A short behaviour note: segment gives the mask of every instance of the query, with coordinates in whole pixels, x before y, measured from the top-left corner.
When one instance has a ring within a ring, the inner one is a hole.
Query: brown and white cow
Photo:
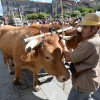
[[[25,50],[26,43],[25,45],[22,40],[24,38],[26,38],[26,33],[29,36],[31,36],[39,33],[39,31],[34,29],[32,30],[27,29],[23,28],[23,29],[21,28],[17,29],[10,31],[2,37],[1,42],[1,48],[3,55],[6,59],[13,59],[15,67],[14,68],[15,72],[15,76],[13,82],[16,84],[21,76],[21,69],[26,68],[33,72],[34,76],[34,83],[33,85],[36,90],[38,90],[39,89],[37,81],[37,76],[41,68],[41,67],[45,67],[44,68],[48,74],[49,73],[55,75],[58,81],[63,82],[68,80],[70,76],[69,72],[68,71],[65,67],[62,61],[61,55],[62,53],[62,49],[60,45],[59,44],[59,39],[58,35],[54,34],[49,35],[45,35],[44,38],[40,37],[36,38],[35,40],[36,40],[38,45],[35,46],[33,50],[29,53],[28,54]],[[42,38],[43,40],[43,42],[41,46],[42,47],[38,46],[41,42]]]
[[[51,28],[54,28],[55,30],[62,29],[62,25],[53,23],[54,24],[39,24],[33,23],[35,24],[31,24],[28,28],[33,28],[39,30],[43,33],[45,33],[49,32],[50,27]],[[66,27],[68,26],[63,26]]]
[[[75,36],[71,39],[70,40],[66,40],[66,44],[67,44],[68,49],[74,49],[77,48],[77,47],[79,43],[82,42],[85,39],[83,38],[82,33],[80,28],[73,28],[73,29],[70,29],[66,31],[65,34],[66,36],[72,36],[72,35],[75,35]],[[76,34],[76,35],[75,35]]]

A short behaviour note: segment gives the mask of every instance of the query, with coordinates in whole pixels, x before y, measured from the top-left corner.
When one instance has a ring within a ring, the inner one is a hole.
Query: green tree
[[[94,11],[94,9],[90,8],[88,9],[88,13],[93,13]]]
[[[88,12],[85,12],[81,13],[81,16],[86,16],[84,15]]]
[[[74,11],[72,11],[66,12],[66,14],[72,17],[81,17],[81,15],[80,11],[76,10]]]
[[[27,14],[27,19],[30,19],[28,20],[32,19],[32,14]]]
[[[44,19],[48,18],[49,14],[45,14],[44,12],[39,12],[38,15],[38,19]]]
[[[8,17],[8,18],[12,18],[13,16],[13,14],[9,14]]]
[[[15,14],[16,19],[17,18],[21,18],[20,17],[18,14]]]
[[[39,14],[29,14],[25,17],[30,20],[30,19],[34,20],[39,19],[44,19],[48,18],[49,14],[46,14],[42,12],[37,13]]]
[[[10,18],[14,17],[13,16],[13,14],[9,14],[8,17]],[[14,15],[16,17],[14,18],[19,18],[21,17],[17,14]],[[23,14],[22,17],[24,17]]]
[[[58,15],[53,16],[53,18],[60,18],[61,14],[56,14]]]
[[[74,17],[81,17],[81,15],[80,11],[76,10],[74,12],[73,10],[71,16]]]
[[[94,11],[94,9],[92,8],[81,7],[77,7],[77,10],[80,11],[80,12],[82,16],[86,13],[93,13]]]
[[[27,19],[32,19],[33,20],[38,19],[38,15],[36,14],[28,14],[27,17]]]

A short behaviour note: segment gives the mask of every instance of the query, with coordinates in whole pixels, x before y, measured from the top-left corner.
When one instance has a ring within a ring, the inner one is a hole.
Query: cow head
[[[35,43],[32,44],[31,40],[29,43],[29,45],[28,43],[25,50],[27,51],[28,48],[31,47],[33,50],[35,47],[36,53],[37,51],[37,56],[36,58],[38,62],[39,65],[42,66],[43,66],[47,73],[55,75],[58,81],[63,82],[69,79],[70,77],[70,75],[68,71],[65,67],[63,62],[62,61],[62,56],[61,58],[62,53],[62,49],[59,43],[59,38],[56,34],[53,34],[49,35],[44,35],[46,36],[42,39],[43,38],[39,39],[39,38],[35,40],[34,39]],[[44,41],[42,42],[42,46],[38,48],[39,43],[41,43],[40,40]],[[32,46],[31,45],[29,46],[30,43],[31,44],[34,46],[30,47]]]
[[[83,41],[82,31],[81,33],[82,30],[81,27],[77,27],[79,28],[73,28],[66,31],[65,34],[67,36],[73,36],[71,39],[66,41],[68,49],[73,49],[77,48],[78,44]]]

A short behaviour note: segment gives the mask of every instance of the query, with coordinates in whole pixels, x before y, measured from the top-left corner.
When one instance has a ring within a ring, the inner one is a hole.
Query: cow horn
[[[44,40],[44,38],[43,38],[40,40],[34,39],[32,40],[26,45],[25,50],[27,52],[29,52],[34,48],[38,46],[43,44]]]
[[[23,42],[26,43],[30,42],[30,41],[35,39],[39,37],[44,37],[44,35],[51,34],[50,32],[47,33],[39,35],[33,36],[23,39]]]
[[[75,35],[69,36],[63,36],[64,41],[65,40],[69,40],[76,36],[76,33]],[[62,38],[62,35],[59,36]]]

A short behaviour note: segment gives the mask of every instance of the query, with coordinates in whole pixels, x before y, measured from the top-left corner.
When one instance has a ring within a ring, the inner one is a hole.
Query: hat
[[[95,26],[99,26],[100,24],[100,15],[98,15],[94,13],[88,13],[86,14],[85,15],[85,16],[81,23],[80,24],[80,25],[84,25]]]

